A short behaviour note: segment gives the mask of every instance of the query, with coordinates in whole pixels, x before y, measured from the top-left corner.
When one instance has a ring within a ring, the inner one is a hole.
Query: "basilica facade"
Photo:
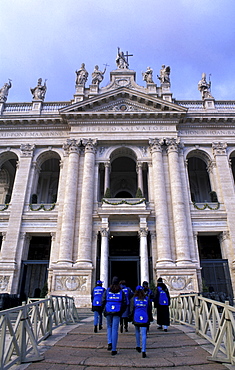
[[[106,87],[101,87],[106,68],[102,72],[97,65],[91,75],[91,83],[88,87],[88,74],[84,63],[76,73],[76,83],[73,99],[68,102],[45,102],[46,86],[40,78],[36,87],[31,89],[32,103],[7,103],[7,96],[11,86],[11,80],[2,87],[0,95],[0,293],[20,294],[22,298],[38,297],[46,285],[49,294],[73,296],[77,307],[90,307],[90,293],[97,279],[102,280],[106,288],[114,275],[124,280],[133,288],[144,281],[155,284],[158,277],[162,277],[172,295],[212,290],[223,293],[232,299],[235,288],[235,198],[234,186],[235,166],[235,101],[215,101],[204,73],[198,85],[200,99],[196,101],[179,101],[172,96],[170,78],[170,68],[163,65],[156,84],[150,66],[143,74],[143,86],[136,84],[136,72],[129,68],[128,56],[119,50],[116,60],[116,68],[110,72],[110,80]]]

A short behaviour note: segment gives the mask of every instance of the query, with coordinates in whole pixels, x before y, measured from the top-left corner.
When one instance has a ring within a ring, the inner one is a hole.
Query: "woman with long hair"
[[[149,298],[145,294],[144,290],[142,286],[137,286],[133,297],[131,300],[131,304],[130,306],[132,323],[134,324],[135,328],[136,344],[136,348],[137,352],[142,352],[142,357],[145,358],[146,356],[147,329],[150,323],[151,317],[151,302]],[[142,339],[142,348],[141,350],[140,343],[140,339]]]

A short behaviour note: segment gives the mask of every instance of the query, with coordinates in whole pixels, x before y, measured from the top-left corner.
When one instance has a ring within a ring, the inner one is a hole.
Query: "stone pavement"
[[[11,367],[15,370],[86,370],[96,370],[105,368],[114,370],[131,369],[135,368],[139,370],[144,369],[166,369],[174,368],[177,370],[210,370],[235,369],[235,366],[226,365],[207,360],[211,349],[208,342],[195,335],[191,328],[179,325],[170,326],[168,332],[157,330],[156,324],[152,322],[147,340],[146,358],[142,358],[140,353],[135,350],[134,326],[130,324],[128,333],[119,333],[118,346],[117,345],[118,353],[116,356],[111,356],[111,352],[107,350],[106,327],[106,323],[104,318],[104,329],[95,334],[93,331],[93,316],[91,312],[79,309],[79,313],[80,323],[72,326],[64,326],[53,331],[53,335],[40,345],[40,352],[44,353],[45,359],[39,362]]]

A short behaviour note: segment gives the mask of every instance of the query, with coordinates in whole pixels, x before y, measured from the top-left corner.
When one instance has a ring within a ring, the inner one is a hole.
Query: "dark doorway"
[[[33,236],[30,242],[28,254],[28,259],[22,262],[21,274],[20,285],[20,294],[22,300],[27,300],[27,298],[38,298],[43,297],[43,292],[46,292],[47,279],[48,275],[48,270],[50,254],[51,241],[51,237],[47,236]]]
[[[126,280],[128,286],[130,286],[134,291],[136,285],[140,284],[140,275],[139,252],[139,239],[136,232],[131,235],[111,235],[109,246],[109,284],[114,276],[118,276],[119,280]]]

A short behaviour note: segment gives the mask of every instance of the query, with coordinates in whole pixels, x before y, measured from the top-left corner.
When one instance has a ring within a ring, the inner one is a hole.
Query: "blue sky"
[[[118,46],[124,51],[128,51],[135,56],[129,58],[130,66],[137,74],[137,83],[143,86],[142,73],[149,65],[154,71],[154,82],[159,83],[157,78],[162,64],[169,65],[171,69],[171,88],[174,98],[183,100],[200,99],[200,94],[197,85],[202,73],[211,74],[212,94],[216,100],[235,100],[235,0],[227,0],[98,0],[0,0],[0,33],[1,37],[0,60],[0,87],[11,78],[13,87],[9,90],[8,102],[29,102],[33,99],[29,89],[36,86],[38,78],[47,79],[47,91],[45,101],[70,101],[75,93],[75,71],[84,62],[89,73],[89,77],[86,86],[91,83],[91,74],[96,64],[102,69],[105,63],[110,64],[100,87],[108,84],[110,71],[116,68],[115,60]]]

